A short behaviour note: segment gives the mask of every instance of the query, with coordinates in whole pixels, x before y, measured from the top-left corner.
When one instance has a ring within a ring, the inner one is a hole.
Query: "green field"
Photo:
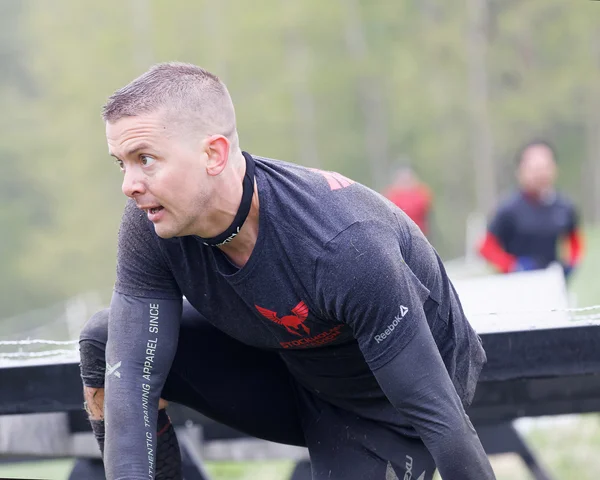
[[[556,477],[562,479],[595,480],[600,476],[600,416],[593,414],[573,417],[571,421],[554,424],[539,424],[529,429],[526,435],[536,454]],[[284,480],[288,478],[293,466],[290,462],[274,461],[266,462],[210,463],[206,466],[215,480]],[[600,229],[586,231],[586,254],[583,264],[573,278],[571,288],[576,295],[579,306],[600,305],[600,282],[596,282],[595,267],[600,264]],[[24,463],[12,465],[0,465],[0,477],[13,478],[29,478],[53,480],[66,480],[72,464],[72,460],[57,460],[32,463]],[[504,455],[491,458],[498,480],[528,480],[532,479],[518,458],[512,455]]]
[[[585,254],[581,266],[573,275],[571,289],[577,296],[579,306],[590,306],[600,304],[600,282],[597,281],[597,273],[596,269],[600,264],[600,228],[595,228],[585,230]]]
[[[266,462],[208,463],[207,468],[214,480],[283,480],[288,478],[293,467],[292,462],[278,461]],[[56,480],[66,480],[73,464],[72,460],[53,460],[7,466],[0,465],[0,478],[10,478]]]
[[[552,474],[558,479],[597,480],[600,469],[600,417],[596,414],[573,417],[569,422],[559,422],[558,426],[554,425],[541,425],[531,428],[527,436],[535,453]],[[207,468],[215,480],[287,480],[293,466],[290,462],[273,461],[267,462],[209,463]],[[0,477],[57,480],[66,480],[72,464],[71,460],[57,460],[6,466],[0,466]],[[498,480],[533,480],[519,458],[513,455],[492,456],[492,462]]]

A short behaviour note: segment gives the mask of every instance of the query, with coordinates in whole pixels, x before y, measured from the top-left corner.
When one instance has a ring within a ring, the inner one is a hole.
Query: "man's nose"
[[[122,186],[122,190],[125,195],[131,198],[133,198],[138,195],[144,193],[145,189],[141,172],[140,172],[135,168],[131,168],[126,170],[123,181]]]

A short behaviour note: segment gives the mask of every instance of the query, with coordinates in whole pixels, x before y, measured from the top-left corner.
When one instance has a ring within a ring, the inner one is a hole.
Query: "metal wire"
[[[55,345],[74,345],[79,342],[76,340],[64,341],[60,341],[40,339],[26,339],[24,340],[14,340],[0,341],[0,345],[32,345],[36,344]]]
[[[475,316],[479,317],[484,316],[492,316],[509,315],[514,316],[526,314],[547,314],[563,312],[573,313],[598,311],[596,313],[581,315],[573,315],[572,321],[591,321],[600,320],[600,305],[596,305],[587,307],[541,310],[536,310],[513,312],[508,311],[504,312],[495,312],[477,313],[469,315],[470,317]],[[56,349],[37,352],[28,352],[22,351],[14,352],[0,353],[0,359],[17,359],[38,358],[56,356],[62,355],[67,356],[72,356],[80,354],[77,349],[68,350],[66,349]],[[77,340],[60,341],[41,339],[25,339],[21,340],[6,340],[0,341],[0,346],[19,346],[42,345],[51,345],[58,346],[77,345]]]

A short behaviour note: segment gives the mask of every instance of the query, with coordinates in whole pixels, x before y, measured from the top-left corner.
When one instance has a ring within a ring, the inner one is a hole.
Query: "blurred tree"
[[[53,296],[60,293],[38,281],[24,276],[18,267],[20,258],[27,253],[28,230],[33,226],[47,225],[51,220],[50,209],[43,188],[43,180],[31,168],[31,159],[23,147],[31,142],[32,136],[29,130],[32,121],[31,106],[37,100],[39,92],[27,64],[30,54],[23,22],[26,14],[23,3],[0,0],[0,103],[4,109],[0,120],[0,222],[2,226],[0,240],[0,263],[2,267],[0,278],[0,318],[21,311],[39,306],[51,300]]]
[[[388,138],[388,125],[386,107],[383,96],[382,83],[379,77],[381,70],[378,64],[379,56],[372,53],[367,41],[362,12],[357,0],[340,0],[345,18],[345,36],[349,59],[355,68],[353,78],[356,83],[356,93],[362,116],[365,146],[364,155],[368,162],[371,170],[372,186],[381,190],[385,185],[389,165],[388,154],[389,149]]]
[[[498,192],[503,194],[513,183],[514,151],[532,136],[546,135],[558,146],[562,185],[583,208],[587,219],[600,220],[600,118],[600,62],[597,1],[574,5],[558,0],[473,0],[451,3],[440,0],[323,2],[319,0],[202,0],[135,0],[92,3],[64,0],[45,2],[0,0],[0,97],[4,114],[0,121],[0,153],[2,160],[0,220],[6,232],[0,243],[2,313],[6,315],[95,288],[109,294],[114,277],[115,239],[124,199],[119,189],[120,174],[107,154],[100,109],[109,94],[158,61],[177,60],[199,64],[223,77],[236,104],[242,149],[258,154],[338,171],[372,187],[382,189],[394,165],[406,158],[434,192],[435,245],[444,258],[459,255],[464,251],[466,218],[475,210],[490,210]]]
[[[471,124],[470,135],[475,182],[476,199],[475,210],[484,213],[490,211],[496,202],[496,188],[492,138],[489,113],[488,76],[488,46],[489,42],[488,13],[488,0],[467,0],[468,32],[468,40],[467,44],[468,58],[467,63],[468,67],[469,95],[468,101],[470,109]]]
[[[53,2],[29,2],[25,26],[30,50],[28,70],[38,84],[39,95],[31,109],[32,122],[26,127],[31,140],[19,148],[27,160],[27,172],[40,182],[49,213],[46,223],[29,225],[23,252],[16,260],[16,268],[28,283],[40,285],[39,291],[52,292],[53,300],[60,300],[90,289],[100,288],[105,292],[110,292],[113,277],[116,233],[124,198],[119,190],[119,171],[108,156],[99,109],[111,91],[108,85],[117,85],[140,71],[135,69],[130,27],[126,29],[130,11],[122,11],[119,18],[117,2],[100,3],[93,6],[65,0]]]
[[[308,81],[311,69],[311,59],[306,42],[302,24],[297,21],[302,18],[303,1],[299,0],[282,0],[282,12],[281,21],[284,26],[285,50],[287,75],[286,81],[290,88],[290,92],[293,98],[293,108],[295,121],[294,126],[297,156],[305,165],[317,168],[321,166],[319,157],[316,133],[315,111],[316,109],[314,97],[309,89]]]
[[[508,6],[496,7],[492,21],[494,25],[494,34],[490,48],[490,109],[492,113],[493,131],[496,144],[495,155],[497,170],[500,174],[500,188],[505,189],[511,181],[514,168],[514,154],[519,146],[533,137],[546,136],[557,145],[560,155],[559,161],[570,168],[561,168],[561,185],[570,187],[580,203],[579,175],[574,173],[580,171],[585,152],[583,130],[586,120],[580,99],[589,97],[588,82],[591,64],[589,50],[590,22],[585,20],[586,15],[591,18],[590,4],[570,5],[558,0],[511,2]],[[577,138],[573,141],[574,132]]]
[[[585,201],[583,202],[584,212],[590,222],[600,223],[600,28],[595,25],[591,27],[591,34],[589,38],[589,48],[592,67],[586,76],[587,86],[585,100],[581,102],[586,115],[586,162],[581,170],[583,174],[581,178]]]

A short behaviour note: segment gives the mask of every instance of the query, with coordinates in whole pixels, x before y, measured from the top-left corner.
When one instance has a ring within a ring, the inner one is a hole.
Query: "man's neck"
[[[530,191],[522,189],[521,191],[524,196],[529,200],[534,202],[544,204],[552,202],[556,196],[556,191],[553,189],[549,189],[534,191]]]
[[[221,250],[237,267],[242,268],[248,261],[254,249],[258,238],[259,228],[259,205],[258,188],[255,180],[254,191],[250,211],[238,234],[228,243],[219,247]]]
[[[230,158],[230,164],[219,176],[219,185],[213,186],[212,202],[203,208],[205,216],[198,218],[193,228],[193,234],[198,236],[202,239],[210,239],[215,245],[217,235],[220,240],[225,240],[224,246],[241,233],[246,221],[242,218],[236,219],[241,208],[250,215],[248,210],[247,195],[244,200],[245,189],[251,190],[245,182],[246,168],[246,159],[241,155]],[[251,198],[254,202],[254,197],[256,182],[254,182],[254,192]]]

